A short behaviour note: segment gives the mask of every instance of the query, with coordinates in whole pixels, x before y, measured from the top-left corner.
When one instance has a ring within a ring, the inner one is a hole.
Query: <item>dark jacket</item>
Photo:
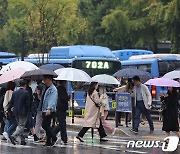
[[[14,92],[13,93],[12,97],[9,103],[8,110],[8,111],[12,110],[10,109],[13,108],[13,112],[15,116],[28,116],[30,111],[30,96],[28,91],[22,88],[20,88],[20,89]]]
[[[70,98],[68,95],[68,94],[65,87],[61,86],[58,86],[57,91],[58,89],[58,98],[57,107],[57,111],[64,111],[68,110],[68,102]]]

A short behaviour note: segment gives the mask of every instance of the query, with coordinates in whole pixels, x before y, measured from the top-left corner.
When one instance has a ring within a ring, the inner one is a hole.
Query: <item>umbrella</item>
[[[29,62],[23,61],[17,61],[10,63],[6,65],[1,69],[0,74],[2,74],[8,71],[20,68],[26,70],[24,71],[36,70],[34,69],[39,69],[37,66]]]
[[[75,82],[73,81],[86,82],[91,82],[91,77],[85,72],[79,69],[71,68],[63,68],[61,69],[55,70],[55,72],[58,76],[58,77],[54,79],[56,80],[63,80],[70,81]]]
[[[145,84],[150,85],[160,86],[165,87],[180,87],[180,83],[176,81],[170,79],[164,78],[154,78],[156,79],[151,79],[146,82]]]
[[[37,69],[39,70],[34,70],[25,72],[21,77],[21,79],[25,79],[36,80],[40,80],[44,79],[45,74],[46,75],[54,77],[52,78],[57,77],[57,74],[53,71],[49,70]]]
[[[114,77],[109,75],[103,74],[99,75],[97,75],[93,77],[92,76],[92,81],[98,82],[100,84],[105,84],[112,85],[113,84],[118,85],[121,83]]]
[[[54,71],[61,68],[63,68],[65,67],[59,64],[46,64],[41,66],[38,68],[46,70],[50,70]]]
[[[142,71],[137,69],[131,68],[128,68],[120,70],[113,75],[115,77],[121,77],[128,78],[132,78],[137,75],[138,76],[141,78],[146,78],[147,79],[151,78],[151,74],[148,72]]]
[[[180,78],[180,70],[175,70],[170,72],[169,72],[164,75],[163,78],[173,79]]]
[[[5,82],[13,81],[17,79],[20,79],[21,75],[22,75],[26,72],[25,71],[24,69],[19,69],[21,68],[12,70],[6,72],[0,76],[0,84],[7,83]]]

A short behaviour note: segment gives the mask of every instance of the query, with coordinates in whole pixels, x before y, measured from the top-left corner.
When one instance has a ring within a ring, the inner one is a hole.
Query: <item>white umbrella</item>
[[[169,72],[164,75],[163,78],[173,79],[180,78],[180,70],[175,70],[170,72]]]
[[[23,61],[17,61],[10,63],[6,65],[0,70],[0,74],[2,74],[11,70],[17,69],[21,68],[19,69],[24,69],[25,71],[29,71],[37,69],[39,69],[37,66],[29,62]]]
[[[63,80],[70,81],[75,82],[73,81],[86,82],[91,82],[91,79],[89,75],[85,72],[81,70],[73,68],[63,68],[55,70],[55,72],[58,76],[58,77],[53,79],[58,80]]]
[[[99,84],[103,84],[114,85],[112,84],[119,85],[120,84],[118,80],[114,77],[106,74],[100,74],[102,75],[97,75],[93,77],[92,76],[92,81],[98,82]]]

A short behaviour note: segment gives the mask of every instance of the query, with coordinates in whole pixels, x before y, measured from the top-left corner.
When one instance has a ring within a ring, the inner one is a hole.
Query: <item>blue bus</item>
[[[120,61],[116,58],[109,48],[100,46],[80,45],[75,45],[71,46],[62,46],[52,47],[47,57],[46,55],[43,62],[48,63],[60,64],[64,66],[65,67],[70,67],[80,69],[88,73],[91,77],[95,75],[102,74],[107,74],[112,75],[119,70],[120,70],[121,66],[121,65]],[[73,89],[80,92],[75,94],[75,98],[77,101],[76,105],[83,108],[85,105],[84,99],[85,97],[84,87],[83,83],[78,83],[74,84]],[[41,59],[37,58],[37,55],[32,55],[26,58],[25,57],[25,61],[28,61],[33,63],[37,65],[42,61],[41,56],[39,56],[40,58]],[[68,91],[71,92],[72,90],[71,86],[72,85],[68,84]]]
[[[121,62],[122,68],[134,68],[145,71],[150,72],[153,78],[160,77],[171,71],[178,69],[180,69],[180,55],[176,54],[153,54],[151,55],[145,55],[133,56],[129,58],[129,60]],[[159,100],[159,93],[166,92],[167,89],[162,87],[160,87],[152,86],[151,89],[152,96],[154,100]]]
[[[17,60],[18,58],[16,54],[8,52],[0,52],[0,69],[1,69],[3,65],[10,64],[8,63],[13,62]]]
[[[127,60],[132,56],[138,55],[142,55],[153,54],[153,52],[151,51],[139,49],[123,49],[125,50],[120,50],[112,51],[115,56],[116,57],[120,59],[121,61],[126,60]]]

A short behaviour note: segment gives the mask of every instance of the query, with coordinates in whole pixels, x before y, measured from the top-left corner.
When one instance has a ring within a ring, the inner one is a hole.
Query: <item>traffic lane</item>
[[[108,142],[99,142],[99,137],[95,133],[94,138],[92,143],[92,140],[91,135],[89,132],[84,138],[85,142],[84,143],[80,143],[75,137],[77,134],[77,132],[69,131],[68,133],[69,139],[68,145],[64,145],[60,144],[60,139],[58,142],[56,146],[54,147],[43,147],[43,143],[34,143],[30,140],[28,140],[28,142],[27,146],[16,145],[16,146],[13,145],[9,143],[1,142],[0,143],[0,153],[5,154],[24,154],[24,153],[28,154],[32,154],[39,153],[46,154],[66,153],[70,154],[73,153],[81,154],[82,153],[87,153],[93,154],[91,153],[97,154],[101,153],[105,154],[114,153],[112,154],[121,153],[150,153],[159,154],[164,153],[161,148],[127,148],[127,145],[128,141],[133,140],[132,138],[120,137],[117,136],[113,137],[108,137]],[[175,153],[180,153],[179,148],[177,148],[179,149],[173,153],[177,154]],[[137,137],[135,140],[138,140]],[[143,140],[141,139],[140,139],[139,140]]]

